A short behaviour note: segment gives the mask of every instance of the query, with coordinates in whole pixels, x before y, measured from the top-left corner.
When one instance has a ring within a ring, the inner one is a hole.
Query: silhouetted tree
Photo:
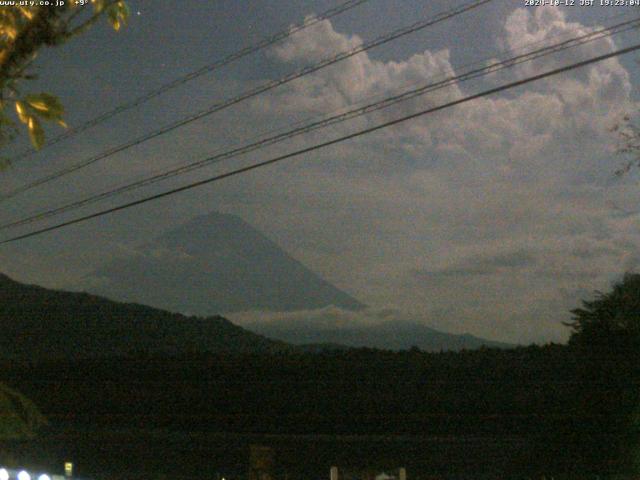
[[[615,347],[636,348],[640,343],[640,274],[632,273],[627,273],[621,281],[615,284],[611,292],[607,293],[596,292],[597,298],[591,301],[583,300],[583,307],[572,310],[574,320],[566,324],[573,329],[570,341],[571,345],[582,345],[591,348],[608,348]]]
[[[640,457],[640,443],[637,438],[638,426],[640,371],[640,273],[627,273],[608,293],[596,292],[595,300],[583,300],[582,307],[573,310],[573,320],[567,324],[573,331],[569,342],[582,364],[580,377],[581,391],[576,403],[583,420],[583,431],[591,437],[593,433],[604,433],[609,435],[606,446],[599,442],[585,441],[592,449],[588,455],[592,458],[599,457],[596,463],[605,462],[611,469],[640,471],[636,457]]]

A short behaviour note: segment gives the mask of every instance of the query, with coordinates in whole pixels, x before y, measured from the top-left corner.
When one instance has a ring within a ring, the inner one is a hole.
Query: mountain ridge
[[[3,358],[30,359],[74,358],[116,356],[172,355],[192,352],[265,353],[288,350],[292,348],[283,342],[271,340],[242,328],[219,316],[204,318],[173,313],[138,304],[118,302],[87,293],[52,290],[35,285],[22,284],[0,273],[0,326],[4,334],[0,337],[0,354]]]
[[[252,310],[277,311],[290,311],[319,308],[333,304],[349,310],[363,309],[363,304],[316,274],[283,250],[274,242],[238,216],[216,212],[211,212],[195,218],[163,234],[136,250],[127,258],[114,260],[98,269],[86,278],[84,288],[92,293],[123,301],[140,303],[170,311],[200,315],[211,315]]]
[[[0,338],[0,358],[23,360],[133,356],[227,353],[327,352],[347,350],[353,348],[372,348],[384,350],[405,350],[415,347],[427,351],[472,349],[483,346],[505,348],[513,346],[478,338],[468,334],[460,335],[444,333],[417,322],[390,320],[374,325],[346,325],[341,328],[335,327],[291,322],[260,322],[238,325],[221,316],[199,317],[170,312],[139,304],[119,302],[84,292],[73,292],[49,289],[35,285],[21,284],[0,272],[0,324],[3,334]]]

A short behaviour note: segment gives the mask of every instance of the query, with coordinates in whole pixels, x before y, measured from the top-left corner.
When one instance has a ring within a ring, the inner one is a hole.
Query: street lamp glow
[[[27,472],[23,470],[18,473],[18,480],[31,480],[31,477],[28,472]]]
[[[9,474],[7,470],[3,468],[1,468],[0,471],[0,480],[9,480]]]
[[[46,474],[41,474],[38,478],[38,480],[51,480],[51,478]]]

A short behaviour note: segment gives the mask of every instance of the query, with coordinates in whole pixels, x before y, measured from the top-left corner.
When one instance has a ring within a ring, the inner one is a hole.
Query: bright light
[[[41,474],[38,478],[38,480],[51,480],[51,478],[46,474]]]
[[[18,473],[18,480],[31,480],[31,477],[28,472],[27,472],[23,470]]]
[[[3,468],[1,468],[0,471],[0,480],[9,480],[9,474],[7,470]]]

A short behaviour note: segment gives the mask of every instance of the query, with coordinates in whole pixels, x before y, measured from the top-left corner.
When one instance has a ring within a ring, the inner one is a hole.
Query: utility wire
[[[265,135],[275,134],[289,130],[312,121],[315,122],[320,118],[324,119],[328,117],[338,115],[338,112],[345,112],[352,109],[357,105],[361,106],[366,104],[366,102],[384,98],[388,94],[379,92],[374,94],[370,94],[355,101],[350,105],[344,106],[327,113],[320,113],[273,128],[269,128],[252,134],[244,141],[252,143],[258,140],[265,138]],[[508,50],[515,52],[520,52],[533,53],[535,47],[542,45],[554,45],[548,40],[557,39],[567,39],[578,40],[566,32],[561,34],[551,35],[543,39],[527,43],[520,43]],[[481,65],[487,65],[491,62],[497,62],[497,56],[493,54],[468,63],[459,68],[463,71]],[[403,82],[403,87],[408,89],[422,84],[423,80],[419,81],[413,80],[412,82]],[[616,34],[622,30],[612,31],[623,24],[616,24],[597,31],[611,31],[611,35]],[[446,77],[444,72],[437,74],[432,74],[425,78],[433,81]],[[628,15],[625,13],[609,16],[602,20],[609,21],[617,20]],[[175,169],[189,166],[190,164],[178,163],[180,164],[173,164],[169,169]],[[155,172],[149,172],[153,175],[159,174],[167,170],[157,168]],[[220,147],[213,151],[216,154],[224,149]],[[501,54],[502,61],[507,61],[503,51]],[[237,145],[241,142],[236,141],[233,145]],[[117,187],[112,185],[109,190]],[[634,25],[629,28],[638,28]],[[635,22],[634,19],[628,23]]]
[[[371,113],[452,85],[457,84],[508,68],[565,50],[579,46],[636,28],[640,27],[640,17],[577,37],[500,61],[495,61],[481,68],[474,69],[460,75],[449,77],[437,82],[424,85],[364,106],[357,108],[251,143],[186,165],[180,166],[102,193],[55,208],[44,211],[25,218],[0,225],[0,230],[27,224],[85,206],[139,188],[150,185],[169,178],[186,173],[276,144],[288,139]]]
[[[318,15],[310,18],[302,23],[264,38],[255,44],[248,46],[210,64],[188,73],[173,80],[132,100],[89,120],[82,124],[46,141],[40,150],[27,149],[10,158],[8,162],[16,162],[59,142],[72,137],[102,123],[107,120],[121,113],[144,104],[150,100],[203,75],[212,72],[244,57],[253,54],[293,35],[322,21],[327,20],[369,1],[370,0],[349,0]]]
[[[7,194],[0,196],[0,201],[6,200],[26,191],[84,168],[97,162],[174,130],[188,124],[273,89],[281,86],[366,51],[390,42],[481,6],[494,0],[479,0],[444,12],[433,17],[419,21],[409,26],[401,28],[374,40],[327,58],[318,63],[293,72],[277,80],[273,80],[221,103],[214,104],[208,108],[172,123],[138,138],[105,151],[99,154],[17,188]]]
[[[640,43],[631,46],[539,74],[496,87],[437,106],[433,107],[386,122],[346,135],[321,143],[227,172],[141,199],[97,212],[1,241],[0,245],[28,238],[88,220],[126,209],[185,191],[273,164],[355,138],[429,114],[469,102],[477,99],[504,91],[576,69],[611,58],[629,53],[640,49]]]

